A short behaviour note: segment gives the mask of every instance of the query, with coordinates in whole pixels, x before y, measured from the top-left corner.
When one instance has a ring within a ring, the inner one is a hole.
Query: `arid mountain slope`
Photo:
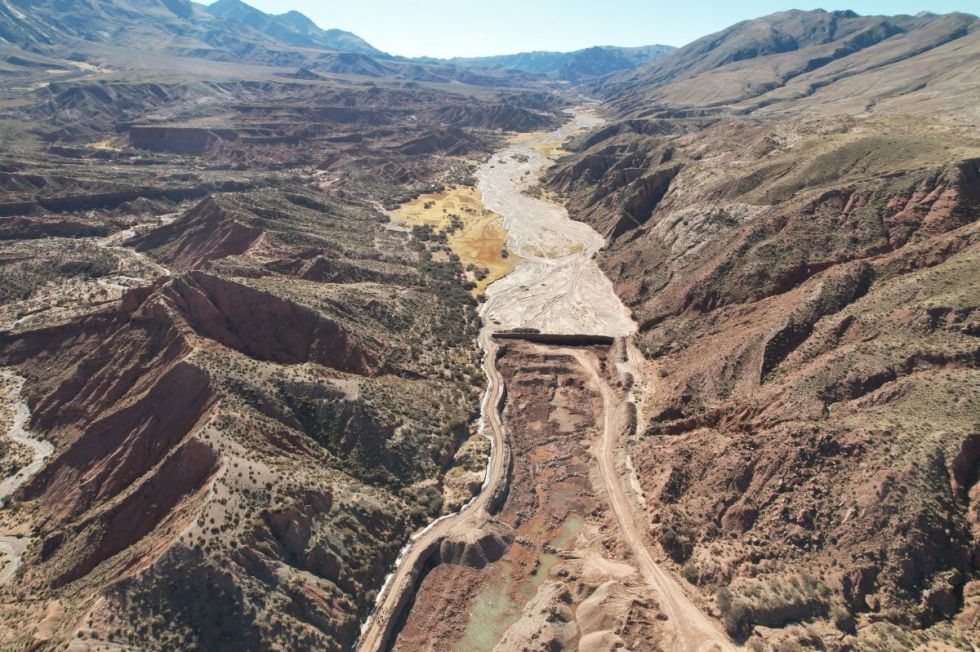
[[[702,40],[665,60],[654,83],[625,90],[606,85],[610,108],[635,114],[582,138],[546,181],[569,200],[574,215],[594,225],[612,240],[600,261],[642,327],[639,341],[651,364],[646,433],[630,446],[650,521],[649,536],[716,608],[732,635],[770,645],[828,646],[841,638],[859,649],[910,649],[931,640],[968,648],[976,643],[980,562],[977,470],[980,465],[980,346],[977,339],[980,190],[980,144],[969,110],[950,120],[925,122],[914,115],[924,108],[915,94],[892,95],[888,110],[867,114],[818,91],[782,113],[807,113],[815,117],[777,117],[779,103],[741,117],[733,105],[711,118],[638,117],[684,115],[679,83],[726,90],[708,79],[731,79],[732,99],[745,98],[736,69],[765,75],[780,58],[802,56],[810,41],[835,43],[813,26],[864,31],[886,23],[903,26],[903,34],[932,29],[947,33],[948,47],[975,40],[976,19],[960,16],[875,20],[817,12],[813,15],[779,14]],[[934,102],[946,107],[976,107],[977,88],[942,86],[947,67],[937,65]],[[856,69],[862,52],[867,66],[896,35],[839,60]],[[914,76],[921,58],[905,58],[892,65]]]
[[[61,0],[8,0],[0,6],[0,37],[6,42],[29,48],[65,45],[68,39],[124,45],[137,43],[139,39],[150,39],[143,44],[162,44],[165,39],[186,46],[196,41],[199,46],[226,46],[251,42],[271,46],[276,44],[378,55],[383,54],[355,35],[339,30],[324,30],[296,11],[272,17],[238,0],[221,0],[207,7],[187,0],[98,0],[74,3]]]
[[[380,217],[367,209],[293,193],[261,192],[204,201],[171,224],[145,234],[138,243],[164,265],[178,270],[208,267],[125,292],[121,302],[67,323],[2,336],[2,362],[27,378],[32,429],[56,443],[56,456],[16,499],[35,508],[33,521],[39,543],[26,556],[25,569],[11,595],[18,608],[3,611],[6,636],[31,636],[38,606],[59,600],[66,612],[51,635],[56,642],[73,638],[209,649],[235,649],[244,640],[255,646],[303,645],[342,650],[351,644],[376,588],[408,530],[439,510],[438,479],[467,433],[479,390],[465,376],[444,380],[445,361],[475,365],[476,311],[449,264],[434,264],[423,276],[403,252],[395,259],[382,251],[404,251],[403,235],[378,233]],[[248,234],[240,246],[229,246],[235,226]]]
[[[206,78],[215,68],[208,63],[285,67],[330,74],[360,75],[378,78],[398,78],[421,82],[456,82],[494,86],[525,82],[526,72],[476,70],[453,63],[396,59],[378,50],[354,34],[337,29],[321,29],[307,17],[295,11],[279,15],[266,14],[238,0],[223,0],[206,7],[186,0],[96,0],[73,2],[66,0],[7,0],[0,4],[0,58],[12,57],[21,64],[39,55],[59,60],[54,70],[70,71],[79,65],[134,70],[149,69],[168,76],[175,71],[203,70]]]
[[[179,60],[192,71],[153,75],[138,67],[103,70],[19,50],[27,64],[1,79],[0,239],[0,367],[23,378],[31,434],[55,447],[50,460],[1,509],[0,647],[46,649],[129,646],[144,649],[350,649],[389,569],[410,533],[472,495],[487,454],[485,439],[471,436],[484,379],[479,369],[477,300],[471,295],[479,269],[465,269],[440,232],[416,233],[391,221],[382,208],[446,186],[466,184],[474,163],[505,137],[501,132],[557,125],[564,101],[546,92],[432,82],[405,84],[387,72],[372,81],[349,75],[296,75],[296,69]],[[4,440],[3,479],[30,460],[28,452]],[[61,74],[49,72],[48,61],[63,62]]]
[[[384,55],[381,51],[375,48],[356,35],[339,29],[323,30],[307,17],[298,11],[291,11],[278,15],[270,15],[256,9],[238,0],[218,0],[204,9],[208,14],[228,20],[242,23],[277,40],[296,46],[326,48],[346,52],[373,55]]]
[[[565,81],[579,82],[607,75],[616,72],[643,67],[670,54],[675,48],[663,45],[654,45],[634,48],[603,46],[598,46],[570,52],[530,52],[508,55],[453,59],[454,63],[477,68],[502,68],[519,70]]]
[[[980,92],[980,23],[975,15],[963,14],[900,16],[859,16],[853,12],[789,11],[745,22],[693,42],[665,58],[637,71],[616,75],[596,83],[596,89],[618,113],[645,116],[676,114],[707,115],[723,112],[786,115],[891,112],[947,115],[961,119],[977,119],[976,103],[968,101]]]
[[[476,429],[484,375],[477,344],[482,268],[461,258],[470,214],[484,218],[484,255],[513,261],[491,212],[479,209],[473,171],[514,132],[554,128],[568,102],[532,73],[383,57],[351,35],[323,31],[294,13],[272,17],[230,0],[206,9],[183,0],[0,0],[0,281],[0,396],[17,410],[0,410],[0,429],[26,416],[29,434],[54,452],[36,465],[22,443],[2,441],[0,476],[34,466],[0,509],[0,648],[17,650],[350,649],[409,535],[478,493],[490,446]],[[516,453],[485,498],[502,507],[493,527],[438,542],[441,564],[427,576],[394,644],[401,647],[640,649],[728,641],[712,617],[753,649],[903,649],[980,646],[980,375],[978,23],[973,15],[861,17],[849,12],[789,12],[735,25],[642,68],[590,82],[610,123],[569,143],[541,189],[609,239],[597,260],[636,319],[640,332],[612,347],[549,348],[512,339],[486,364],[511,434],[494,445]],[[470,197],[459,213],[412,226],[387,214],[409,199],[450,195]],[[624,63],[594,50],[561,76],[592,77]],[[432,616],[462,596],[466,609],[447,619]],[[493,597],[508,597],[510,608],[493,613]]]

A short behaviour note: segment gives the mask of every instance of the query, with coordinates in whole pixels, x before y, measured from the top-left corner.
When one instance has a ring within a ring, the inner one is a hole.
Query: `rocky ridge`
[[[683,106],[668,75],[702,81],[737,65],[747,71],[768,70],[772,61],[804,51],[805,42],[744,52],[736,64],[721,56],[727,43],[744,43],[763,25],[881,25],[877,19],[818,13],[813,15],[781,14],[734,28],[681,50],[631,93],[608,88],[611,109],[636,113],[580,139],[545,182],[568,200],[573,216],[588,222],[611,239],[599,261],[640,324],[639,342],[656,372],[646,408],[650,426],[629,448],[650,521],[649,538],[714,605],[732,635],[763,645],[829,645],[840,638],[860,650],[941,641],[959,647],[975,636],[977,559],[976,484],[977,381],[976,299],[977,216],[980,212],[980,149],[968,117],[927,124],[887,108],[870,114],[818,117],[829,106],[819,93],[807,100],[812,118],[774,118],[773,103],[747,115],[643,112],[628,97]],[[973,23],[974,17],[954,16],[907,19],[926,30]],[[976,94],[967,88],[940,94],[946,106],[961,106]],[[897,33],[880,35],[883,47],[910,41]],[[905,105],[913,115],[920,105],[909,96]]]

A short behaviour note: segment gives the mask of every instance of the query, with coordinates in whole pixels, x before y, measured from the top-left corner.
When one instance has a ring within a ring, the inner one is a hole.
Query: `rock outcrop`
[[[145,234],[131,238],[124,244],[134,247],[137,251],[149,253],[172,269],[182,271],[199,268],[212,260],[243,254],[263,236],[263,229],[239,221],[235,213],[223,207],[210,196],[202,201],[178,219]]]
[[[183,216],[136,239],[155,260],[187,272],[156,274],[152,284],[132,287],[84,314],[0,334],[0,363],[25,376],[32,431],[54,442],[56,452],[44,469],[14,496],[17,505],[28,505],[37,544],[28,550],[16,583],[2,587],[20,604],[27,592],[60,600],[86,616],[65,618],[49,640],[142,640],[151,633],[162,646],[228,649],[229,640],[262,648],[289,639],[317,649],[342,650],[353,644],[374,595],[409,533],[440,513],[439,482],[477,410],[478,390],[437,370],[449,358],[477,363],[475,303],[457,282],[457,266],[430,261],[430,275],[423,280],[399,233],[378,230],[378,216],[368,209],[300,190],[291,193],[211,198],[188,209]],[[488,534],[480,553],[495,559],[508,541]],[[268,627],[257,605],[276,602],[276,628]],[[0,626],[10,628],[24,623],[5,611]],[[401,250],[397,259],[376,248]],[[344,247],[331,244],[342,233]]]
[[[929,628],[967,607],[957,596],[965,581],[976,576],[975,473],[964,474],[965,465],[973,464],[974,392],[980,353],[976,343],[976,282],[967,271],[977,265],[980,204],[979,142],[955,123],[924,138],[912,119],[865,121],[843,119],[808,123],[724,120],[711,125],[681,120],[645,135],[620,122],[580,139],[577,155],[554,170],[548,183],[568,197],[573,214],[612,236],[599,261],[640,324],[640,344],[657,369],[647,406],[645,436],[630,449],[652,524],[649,532],[682,573],[705,587],[729,586],[731,594],[718,604],[731,634],[748,637],[754,628],[806,623],[816,640],[829,640],[818,622],[836,619],[849,632],[855,616],[871,626],[859,635],[890,640],[882,621],[913,629]],[[667,166],[677,170],[667,186],[644,218],[618,229],[631,183],[660,174]]]
[[[440,545],[439,552],[439,562],[445,564],[456,564],[478,569],[484,568],[488,563],[493,563],[502,557],[513,540],[515,535],[512,528],[503,523],[491,522],[488,526],[479,530],[469,531],[458,537],[444,539]]]

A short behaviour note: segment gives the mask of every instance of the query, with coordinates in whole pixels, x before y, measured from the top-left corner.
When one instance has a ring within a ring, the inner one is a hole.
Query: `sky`
[[[634,46],[656,44],[680,46],[742,20],[788,9],[851,9],[861,14],[914,14],[924,10],[939,13],[958,11],[980,14],[980,0],[863,0],[814,2],[755,0],[747,1],[707,0],[244,0],[267,13],[282,13],[295,9],[309,16],[323,28],[338,28],[354,32],[378,48],[395,55],[448,57],[459,56],[482,56],[536,50],[568,51],[596,45]]]

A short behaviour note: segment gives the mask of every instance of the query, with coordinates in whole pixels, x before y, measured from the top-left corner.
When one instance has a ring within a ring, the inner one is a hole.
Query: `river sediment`
[[[588,224],[571,220],[564,206],[530,195],[526,192],[553,161],[545,155],[579,131],[601,125],[603,120],[587,110],[576,109],[569,122],[558,130],[522,139],[492,156],[477,172],[478,185],[485,207],[501,216],[508,235],[508,248],[522,260],[511,273],[488,287],[483,315],[489,329],[533,328],[548,333],[626,336],[637,330],[633,320],[594,258],[605,243],[605,239]]]
[[[27,433],[26,426],[30,416],[30,411],[25,401],[21,397],[21,390],[25,379],[3,370],[0,374],[0,382],[4,389],[8,423],[5,436],[17,444],[28,447],[32,453],[32,459],[28,464],[9,477],[0,478],[0,506],[4,505],[16,491],[40,471],[48,458],[53,452],[53,447],[50,442],[33,438]],[[17,533],[0,531],[0,552],[3,556],[0,560],[0,587],[14,576],[29,543],[30,539]]]
[[[635,332],[635,323],[593,258],[606,242],[591,226],[571,220],[563,206],[526,194],[563,143],[578,131],[601,124],[601,119],[586,110],[575,110],[567,124],[556,131],[523,136],[487,160],[477,171],[478,189],[486,209],[499,216],[507,233],[507,248],[519,261],[515,269],[486,288],[481,341],[488,355],[490,386],[507,385],[499,411],[507,418],[507,432],[494,448],[487,484],[501,497],[478,523],[463,513],[454,517],[455,527],[445,528],[445,537],[477,546],[489,524],[513,540],[500,558],[486,559],[481,553],[439,564],[440,559],[411,557],[418,569],[400,573],[413,584],[411,599],[397,602],[406,613],[383,615],[398,620],[398,628],[383,644],[398,650],[491,650],[501,645],[516,645],[526,637],[549,637],[564,644],[579,640],[581,633],[566,605],[573,602],[566,582],[555,577],[601,567],[632,576],[634,572],[620,562],[598,555],[601,562],[569,567],[565,560],[575,550],[607,549],[606,556],[619,557],[613,532],[602,533],[609,523],[593,490],[591,442],[598,438],[603,420],[601,397],[567,351],[549,352],[547,345],[583,346],[599,359],[607,360],[612,340]],[[537,342],[492,337],[495,333],[514,329],[533,330],[548,335]],[[413,545],[433,552],[432,541],[422,538]],[[625,619],[630,609],[613,610]],[[639,627],[636,634],[653,635]],[[591,573],[608,580],[608,573]],[[506,453],[509,464],[499,463]],[[506,480],[493,476],[505,472]]]

